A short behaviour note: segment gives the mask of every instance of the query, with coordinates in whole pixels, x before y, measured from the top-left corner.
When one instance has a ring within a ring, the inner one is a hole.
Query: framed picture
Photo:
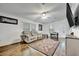
[[[39,31],[42,31],[42,26],[43,25],[39,24]]]
[[[16,19],[3,16],[0,16],[0,23],[4,23],[11,24],[16,24],[14,25],[18,24],[18,20]]]

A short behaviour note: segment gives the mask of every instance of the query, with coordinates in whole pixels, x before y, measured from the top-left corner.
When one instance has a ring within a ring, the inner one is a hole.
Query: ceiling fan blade
[[[36,15],[41,13],[30,12],[26,12],[22,14],[31,15]]]
[[[46,3],[41,3],[40,5],[39,3],[41,10],[41,15],[42,13],[47,11],[46,7]]]
[[[37,21],[41,19],[41,17],[38,17],[34,20],[38,20]]]
[[[63,10],[64,6],[58,5],[56,6],[50,10],[45,12],[49,13],[56,12],[60,10]]]
[[[30,12],[26,12],[24,13],[14,13],[17,15],[21,15],[32,16],[39,16],[41,14],[39,13]]]

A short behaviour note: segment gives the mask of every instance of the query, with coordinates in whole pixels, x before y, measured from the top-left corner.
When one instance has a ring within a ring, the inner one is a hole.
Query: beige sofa
[[[42,39],[42,34],[30,32],[26,33],[25,32],[26,37],[27,38],[23,40],[27,43],[30,43],[37,40]]]

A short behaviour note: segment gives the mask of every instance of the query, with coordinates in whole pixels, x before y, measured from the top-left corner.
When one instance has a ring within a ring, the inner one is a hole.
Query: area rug
[[[55,41],[52,39],[42,39],[44,40],[40,40],[36,42],[31,43],[30,45],[29,43],[29,46],[42,53],[48,56],[50,56],[54,54],[59,44],[59,41]]]

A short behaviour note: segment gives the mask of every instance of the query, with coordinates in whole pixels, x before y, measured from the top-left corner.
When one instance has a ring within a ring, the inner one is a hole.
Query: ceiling
[[[66,8],[65,7],[65,3],[0,3],[0,12],[3,12],[8,14],[13,15],[17,17],[21,17],[25,19],[31,20],[37,22],[44,23],[48,23],[56,21],[60,20],[59,21],[65,18],[65,12]],[[47,18],[46,19],[42,19],[41,16],[43,12],[46,12],[46,16]]]

